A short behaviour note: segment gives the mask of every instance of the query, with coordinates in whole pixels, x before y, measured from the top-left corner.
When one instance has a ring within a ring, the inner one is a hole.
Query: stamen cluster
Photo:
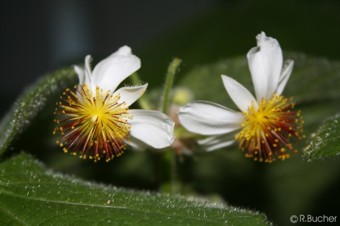
[[[124,102],[120,102],[120,98],[119,94],[112,94],[108,91],[105,92],[97,86],[95,92],[94,96],[86,84],[74,86],[75,91],[67,89],[60,98],[62,100],[57,103],[57,107],[55,111],[56,119],[54,120],[57,125],[53,133],[61,135],[56,142],[61,147],[65,153],[69,152],[74,155],[79,154],[79,157],[84,159],[88,158],[98,162],[104,155],[106,161],[110,161],[116,156],[120,156],[123,152],[126,146],[124,141],[128,136],[130,132],[130,125],[128,121],[131,117],[128,111],[128,107]]]
[[[289,150],[295,153],[298,151],[292,147],[291,140],[294,139],[302,139],[302,127],[303,121],[300,114],[300,111],[293,111],[294,106],[292,99],[288,99],[280,95],[274,95],[270,100],[262,99],[256,108],[254,104],[248,108],[248,112],[244,112],[245,120],[242,124],[242,130],[236,135],[235,139],[239,142],[240,148],[246,152],[244,156],[252,158],[256,161],[272,162],[276,156],[283,161],[291,156],[286,151]]]

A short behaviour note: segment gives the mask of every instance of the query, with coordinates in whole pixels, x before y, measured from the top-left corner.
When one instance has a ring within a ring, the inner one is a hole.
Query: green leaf
[[[327,119],[314,134],[312,134],[309,140],[309,145],[304,149],[304,153],[303,157],[308,161],[310,161],[334,157],[338,157],[340,154],[340,114],[336,114],[336,115]]]
[[[65,83],[69,82],[75,78],[75,74],[73,69],[71,67],[62,69],[55,72],[47,75],[42,78],[29,88],[21,95],[12,108],[7,114],[1,122],[0,127],[0,154],[6,151],[16,136],[18,136],[31,122],[38,113],[46,104],[50,100],[56,95],[60,95],[63,89],[65,89]]]
[[[139,192],[85,182],[78,179],[54,173],[44,168],[41,163],[26,154],[21,154],[0,164],[0,197],[1,201],[0,214],[0,224],[36,225],[40,224],[47,225],[73,224],[78,225],[108,224],[115,225],[181,225],[221,225],[227,223],[231,225],[268,225],[269,223],[264,215],[259,213],[227,206],[219,203],[212,203],[199,199],[165,195],[155,193]]]

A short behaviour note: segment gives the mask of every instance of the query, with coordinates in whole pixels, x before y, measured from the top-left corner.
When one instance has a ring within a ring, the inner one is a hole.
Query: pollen
[[[61,97],[61,101],[57,102],[57,107],[55,113],[56,117],[55,121],[56,127],[53,132],[60,138],[56,141],[65,153],[69,153],[73,155],[78,155],[82,159],[91,159],[97,161],[104,159],[108,162],[116,156],[120,156],[124,151],[126,146],[124,142],[129,135],[131,127],[129,123],[131,116],[128,111],[128,107],[124,102],[120,101],[120,96],[111,94],[109,91],[104,91],[97,86],[94,96],[86,84],[76,86],[74,91],[67,88]]]
[[[302,126],[303,122],[300,111],[295,111],[293,101],[280,95],[274,95],[270,100],[262,99],[262,100],[257,107],[253,104],[249,107],[247,112],[244,112],[245,117],[245,121],[243,122],[241,131],[237,134],[235,138],[239,143],[241,149],[245,152],[245,156],[249,158],[253,158],[255,161],[266,162],[270,163],[277,158],[283,161],[291,156],[287,151],[297,153],[297,150],[293,148],[291,142],[295,140],[303,138],[303,133]]]

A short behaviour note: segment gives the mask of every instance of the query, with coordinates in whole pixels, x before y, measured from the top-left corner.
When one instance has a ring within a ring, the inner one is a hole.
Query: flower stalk
[[[168,148],[164,154],[163,160],[167,163],[163,166],[168,166],[169,170],[168,168],[169,176],[165,178],[169,178],[169,181],[162,185],[162,189],[164,192],[168,192],[172,194],[175,194],[178,190],[178,184],[179,186],[177,175],[177,166],[176,153],[172,148]],[[170,93],[172,89],[174,81],[175,76],[182,61],[182,60],[178,58],[174,58],[172,62],[170,64],[167,71],[162,100],[162,111],[165,115],[169,113],[169,107],[171,103],[171,100]],[[169,186],[165,185],[169,184]]]
[[[178,58],[174,58],[172,62],[170,64],[168,68],[164,89],[163,95],[162,106],[162,112],[166,114],[168,113],[170,102],[170,94],[173,84],[175,75],[177,71],[180,64],[181,64],[182,60]]]

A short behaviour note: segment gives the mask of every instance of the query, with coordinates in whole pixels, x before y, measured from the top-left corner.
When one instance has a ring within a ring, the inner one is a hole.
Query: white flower
[[[263,32],[257,36],[257,47],[252,48],[247,54],[248,62],[255,90],[256,98],[243,86],[235,80],[228,76],[222,75],[222,81],[227,92],[241,112],[238,112],[215,103],[204,101],[198,101],[190,103],[183,107],[179,113],[179,118],[182,125],[191,132],[211,136],[198,142],[205,147],[209,151],[219,149],[230,145],[237,141],[242,149],[246,151],[246,157],[253,157],[255,160],[271,162],[274,158],[274,153],[281,159],[288,158],[287,148],[295,152],[290,143],[290,138],[295,137],[300,138],[302,120],[300,118],[300,113],[292,110],[294,105],[290,99],[284,98],[281,94],[291,74],[294,62],[291,60],[287,60],[283,67],[282,52],[277,40],[267,36]]]
[[[125,142],[136,148],[146,144],[154,148],[159,149],[167,147],[174,141],[173,128],[174,130],[174,122],[167,116],[161,112],[149,110],[133,110],[129,108],[137,99],[141,97],[147,88],[147,84],[131,87],[124,87],[117,89],[120,83],[141,67],[140,59],[136,56],[132,54],[131,49],[127,46],[123,46],[117,51],[97,64],[92,71],[90,65],[92,58],[88,55],[85,59],[85,67],[74,66],[74,68],[79,78],[79,84],[75,93],[68,89],[59,105],[57,112],[57,121],[58,126],[54,132],[60,132],[62,136],[61,140],[56,141],[64,148],[64,152],[80,153],[81,158],[91,158],[95,160],[99,160],[101,156],[106,156],[107,161],[112,159],[115,155],[119,156],[125,148]]]

